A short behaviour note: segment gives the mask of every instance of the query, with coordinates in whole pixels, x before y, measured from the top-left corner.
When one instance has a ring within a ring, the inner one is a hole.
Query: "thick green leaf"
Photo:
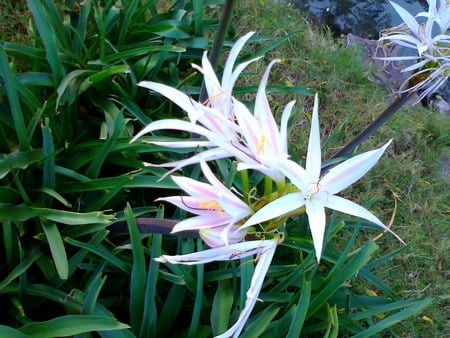
[[[102,212],[97,212],[79,213],[54,209],[30,207],[25,205],[10,206],[4,205],[0,205],[0,220],[19,221],[24,221],[39,216],[55,222],[71,225],[79,225],[100,223],[101,224],[107,224],[114,220],[114,215],[107,215]]]
[[[330,280],[327,284],[321,286],[321,290],[311,298],[311,301],[308,316],[309,317],[321,309],[337,291],[343,284],[346,281],[356,275],[359,270],[370,260],[374,252],[378,249],[378,245],[370,239],[345,266],[335,275],[334,279]]]
[[[3,337],[26,338],[30,337],[15,329],[7,326],[5,325],[0,325],[0,337]]]
[[[6,276],[4,280],[0,282],[0,289],[4,288],[8,285],[15,279],[21,275],[26,272],[33,262],[37,260],[40,257],[41,253],[36,251],[32,251],[28,256],[25,260],[24,260],[18,265]]]
[[[384,319],[377,323],[371,326],[362,332],[357,334],[352,337],[356,338],[371,337],[377,333],[390,327],[396,324],[409,317],[416,315],[428,306],[430,305],[433,300],[432,296],[417,300],[411,305],[403,310],[394,314],[388,316]]]
[[[212,329],[213,334],[216,335],[226,331],[229,323],[229,318],[231,311],[233,303],[233,292],[230,286],[230,281],[227,279],[222,279],[218,281],[218,286],[213,299],[211,314],[210,318]]]
[[[245,338],[259,337],[263,333],[270,323],[278,313],[280,311],[280,307],[276,304],[271,304],[262,311],[249,323],[247,327],[243,333],[240,337]]]
[[[11,112],[14,123],[14,126],[21,151],[25,151],[30,149],[30,143],[28,137],[26,133],[26,128],[25,119],[23,114],[22,107],[19,100],[19,95],[18,84],[17,80],[12,73],[10,67],[6,53],[4,49],[3,44],[0,43],[0,74],[4,81],[8,97]],[[0,171],[0,179],[3,177]]]
[[[70,244],[87,250],[95,254],[104,259],[111,264],[115,266],[127,274],[131,271],[128,264],[122,260],[106,249],[101,247],[98,247],[89,243],[82,242],[71,238],[65,237],[65,241]]]
[[[105,316],[85,315],[68,315],[59,317],[43,322],[35,322],[27,323],[18,330],[29,337],[43,338],[41,337],[65,337],[86,332],[91,332],[113,330],[120,330],[129,328],[129,326],[119,322],[114,318]]]
[[[51,16],[55,13],[50,10],[38,0],[28,0],[28,5],[32,13],[42,41],[45,47],[47,60],[50,65],[56,83],[59,83],[65,77],[65,70],[59,54],[60,49],[58,43],[56,35],[61,22],[57,20],[59,16],[55,17]]]
[[[288,333],[286,338],[295,338],[301,336],[301,330],[303,326],[306,316],[310,301],[311,289],[311,281],[304,281],[302,285],[303,285],[298,303],[296,306],[295,312],[290,325]]]
[[[136,223],[131,207],[128,203],[125,212],[130,238],[133,256],[133,264],[130,279],[130,305],[129,309],[130,313],[130,324],[134,332],[137,336],[142,324],[142,316],[144,312],[145,294],[146,272],[144,250],[139,229]]]
[[[42,226],[48,241],[53,260],[60,279],[64,280],[68,278],[69,272],[69,268],[67,256],[63,240],[55,223],[42,220]]]
[[[42,149],[36,149],[28,151],[19,151],[13,152],[7,155],[3,155],[3,157],[0,161],[0,179],[4,178],[11,170],[16,169],[25,169],[32,164],[43,160],[43,154]]]

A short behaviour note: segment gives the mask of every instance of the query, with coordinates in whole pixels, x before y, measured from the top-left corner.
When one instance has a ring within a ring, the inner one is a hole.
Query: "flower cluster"
[[[400,92],[414,92],[419,91],[420,100],[436,91],[446,83],[450,74],[450,35],[447,34],[450,27],[450,3],[446,0],[427,0],[429,7],[428,12],[422,12],[414,16],[397,4],[391,1],[391,4],[404,22],[399,26],[388,29],[383,31],[379,40],[383,44],[387,42],[393,44],[403,47],[412,52],[405,56],[393,56],[380,58],[387,61],[403,61],[412,62],[412,64],[404,68],[402,72],[412,72],[400,89]],[[423,18],[426,22],[420,23],[420,22]]]
[[[316,94],[312,115],[310,135],[305,167],[289,159],[287,127],[294,102],[290,102],[283,111],[279,127],[271,111],[266,93],[269,72],[277,60],[270,63],[263,76],[256,95],[253,113],[240,101],[232,95],[233,86],[239,75],[254,59],[235,66],[238,54],[253,34],[251,31],[236,42],[230,52],[221,81],[217,77],[205,53],[202,60],[202,67],[193,66],[204,75],[208,96],[207,102],[197,102],[179,90],[154,82],[141,82],[140,85],[164,96],[186,111],[189,120],[168,119],[152,122],[134,137],[133,141],[148,133],[165,129],[184,131],[200,136],[193,139],[158,143],[170,148],[193,147],[204,149],[185,159],[160,165],[171,169],[169,174],[187,165],[200,164],[202,172],[208,183],[181,176],[172,176],[173,180],[186,195],[160,198],[196,216],[179,221],[173,229],[174,233],[184,230],[198,230],[201,237],[211,249],[180,256],[162,255],[157,261],[174,264],[201,264],[213,261],[233,260],[256,255],[257,262],[245,305],[236,323],[219,337],[239,336],[256,302],[276,248],[283,241],[283,233],[279,229],[288,218],[306,212],[311,230],[317,261],[321,259],[326,223],[325,207],[368,220],[387,231],[392,231],[370,212],[361,206],[336,195],[341,191],[357,181],[375,165],[389,145],[390,141],[383,146],[351,158],[321,174],[321,151],[318,112],[318,98]],[[250,170],[257,171],[266,177],[267,187],[263,196],[256,196],[247,191],[240,191],[235,187],[228,188],[213,172],[207,162],[227,158],[237,162],[237,169],[243,173]]]

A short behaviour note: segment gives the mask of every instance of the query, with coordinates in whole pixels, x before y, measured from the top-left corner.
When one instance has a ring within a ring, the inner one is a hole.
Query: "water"
[[[325,24],[330,27],[337,37],[338,35],[351,33],[362,37],[378,39],[379,31],[383,29],[395,26],[403,22],[391,5],[388,0],[293,0],[294,4],[304,16],[308,17],[317,23]],[[396,3],[414,15],[420,12],[427,10],[428,6],[426,0],[395,0]]]

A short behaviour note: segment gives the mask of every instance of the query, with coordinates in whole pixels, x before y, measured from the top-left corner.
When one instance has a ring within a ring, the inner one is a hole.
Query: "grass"
[[[376,147],[393,137],[393,144],[377,166],[362,180],[347,191],[353,200],[363,203],[387,223],[398,204],[393,229],[408,243],[407,247],[380,271],[376,271],[377,276],[393,287],[401,297],[406,299],[431,295],[442,296],[442,300],[437,300],[418,317],[398,324],[394,331],[401,337],[436,336],[450,330],[446,317],[448,302],[443,298],[447,293],[447,283],[448,269],[445,220],[450,214],[448,186],[440,175],[442,159],[449,156],[449,145],[448,132],[450,125],[448,117],[439,115],[430,108],[415,107],[403,109],[373,137],[360,147],[358,152]],[[234,17],[232,37],[240,36],[253,29],[260,35],[290,36],[287,40],[263,59],[251,67],[243,81],[253,84],[258,82],[265,66],[272,58],[283,58],[283,63],[275,67],[271,75],[270,84],[304,85],[317,91],[320,96],[320,113],[322,136],[325,149],[325,157],[329,158],[338,148],[350,140],[389,105],[389,97],[386,89],[371,83],[367,78],[371,68],[359,61],[357,49],[346,49],[343,41],[333,39],[331,32],[324,28],[317,27],[311,28],[295,10],[279,2],[250,0],[238,2]],[[296,99],[297,105],[291,127],[291,147],[298,160],[303,161],[309,127],[308,119],[312,105],[311,97],[288,94],[274,94],[270,96],[272,106],[279,112],[289,100]],[[9,1],[0,0],[1,18],[1,39],[12,41],[26,41],[28,20],[25,1],[18,1],[13,4]],[[383,248],[381,255],[401,248],[401,244],[388,234],[377,241]],[[379,231],[369,231],[367,237],[376,236]]]
[[[356,151],[360,152],[377,147],[393,137],[393,143],[378,165],[360,181],[345,192],[357,202],[362,202],[388,224],[397,203],[393,229],[408,245],[375,275],[388,283],[403,299],[432,295],[440,297],[418,317],[397,324],[395,331],[401,337],[437,336],[450,330],[447,319],[448,307],[448,263],[447,220],[450,212],[449,204],[448,179],[443,172],[443,162],[449,155],[449,141],[450,117],[440,115],[428,107],[417,106],[401,108],[391,120]],[[237,36],[254,29],[260,35],[273,34],[279,37],[291,34],[288,40],[262,61],[267,64],[272,58],[281,58],[286,61],[274,69],[271,80],[272,84],[289,83],[308,86],[318,92],[320,97],[320,116],[322,128],[322,138],[327,159],[375,118],[389,105],[390,97],[387,89],[372,83],[366,78],[372,69],[358,58],[358,50],[345,48],[345,41],[333,39],[331,32],[323,27],[310,27],[294,8],[279,2],[255,1],[240,2],[236,10],[234,28]],[[312,102],[311,98],[273,95],[271,105],[280,108],[289,100],[297,99],[297,119],[292,125],[291,146],[301,159],[305,153],[305,140],[309,131],[307,117],[311,110]],[[384,255],[403,246],[392,236],[385,235],[377,242],[382,246]],[[286,18],[281,26],[278,18]],[[370,232],[366,236],[375,236],[376,232]],[[264,67],[259,65],[258,75]]]

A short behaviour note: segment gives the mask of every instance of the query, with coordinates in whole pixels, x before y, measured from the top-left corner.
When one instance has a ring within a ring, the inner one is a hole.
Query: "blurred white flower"
[[[381,148],[363,153],[347,160],[321,175],[321,151],[318,112],[318,99],[316,94],[313,111],[306,163],[306,170],[298,164],[290,160],[282,161],[276,164],[279,168],[299,190],[299,192],[289,193],[267,204],[254,214],[243,224],[242,228],[267,221],[274,218],[291,213],[305,206],[307,213],[317,259],[319,262],[322,252],[326,221],[325,207],[368,220],[388,231],[393,232],[375,216],[363,207],[351,201],[335,195],[361,178],[375,165],[391,141],[387,143]]]
[[[412,61],[413,63],[402,70],[404,72],[411,72],[411,74],[404,82],[399,90],[400,93],[420,91],[419,96],[419,100],[431,94],[436,91],[446,83],[450,74],[450,35],[448,35],[448,31],[450,24],[450,5],[448,1],[440,0],[427,0],[429,7],[428,11],[419,13],[415,17],[403,8],[394,2],[390,2],[404,22],[402,25],[384,30],[381,34],[379,41],[382,44],[386,42],[404,47],[412,52],[404,56],[392,56],[379,58],[388,61]],[[419,23],[416,18],[424,18],[427,20],[423,23]],[[440,1],[439,6],[436,1]]]

